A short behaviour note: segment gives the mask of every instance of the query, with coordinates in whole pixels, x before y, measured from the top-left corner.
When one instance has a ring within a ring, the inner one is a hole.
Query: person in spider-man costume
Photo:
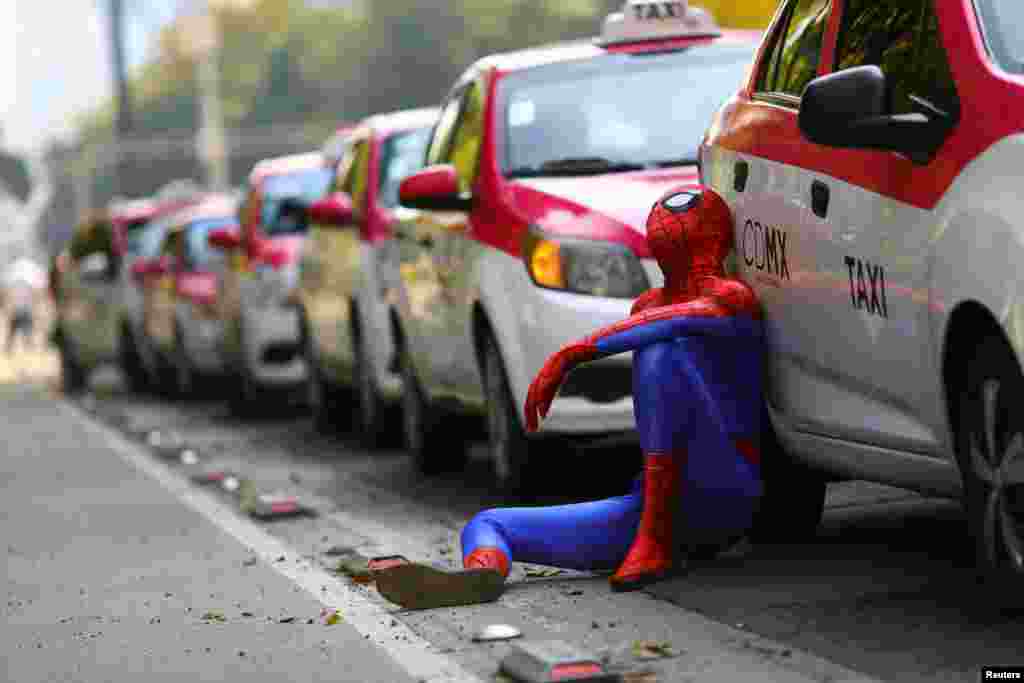
[[[465,571],[427,576],[427,570],[404,569],[377,583],[383,595],[405,606],[442,606],[496,598],[513,560],[579,570],[616,569],[610,580],[614,590],[633,590],[670,575],[685,566],[686,549],[738,541],[750,526],[761,492],[759,441],[763,416],[762,389],[763,330],[759,305],[750,287],[725,275],[724,261],[733,243],[732,216],[723,199],[707,187],[691,186],[670,192],[655,203],[647,222],[647,241],[665,276],[665,287],[649,290],[636,300],[629,317],[551,355],[532,383],[524,406],[528,430],[537,431],[567,373],[578,364],[633,350],[633,401],[645,468],[627,496],[564,506],[492,509],[479,513],[464,528],[461,538]]]

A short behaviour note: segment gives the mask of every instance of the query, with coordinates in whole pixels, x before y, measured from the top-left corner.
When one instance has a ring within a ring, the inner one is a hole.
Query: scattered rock
[[[247,611],[243,611],[242,613],[241,611],[241,616],[244,617],[250,618],[256,616],[251,612]]]
[[[300,484],[301,482],[301,477],[296,473],[293,472],[289,474],[289,479],[292,483],[296,484]]]
[[[292,623],[296,621],[296,617],[292,616],[293,617],[288,617],[282,618],[278,620],[278,623],[283,624],[288,624]]]
[[[242,562],[243,566],[249,567],[257,565],[258,559],[255,557],[251,557]]]
[[[276,560],[276,562],[281,562],[286,561],[286,556],[282,555],[283,556],[279,556]]]

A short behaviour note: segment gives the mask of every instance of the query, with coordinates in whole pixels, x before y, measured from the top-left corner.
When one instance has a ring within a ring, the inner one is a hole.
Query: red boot
[[[610,579],[612,590],[617,591],[629,591],[638,589],[668,576],[674,568],[675,540],[673,536],[673,524],[680,492],[680,470],[684,458],[683,454],[650,453],[645,455],[643,506],[641,518],[634,541],[623,563]]]

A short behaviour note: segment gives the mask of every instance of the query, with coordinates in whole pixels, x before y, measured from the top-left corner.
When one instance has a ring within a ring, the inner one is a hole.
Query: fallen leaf
[[[225,616],[219,611],[215,610],[211,610],[203,614],[202,620],[209,622],[217,622],[221,623],[226,622]]]
[[[637,640],[633,642],[632,652],[633,656],[642,659],[648,659],[667,658],[677,656],[677,655],[670,642],[664,641]]]
[[[337,624],[342,621],[340,614],[336,611],[329,615],[325,621],[325,625],[333,625]]]
[[[544,578],[556,576],[565,573],[565,571],[561,569],[549,569],[546,568],[542,569],[530,569],[526,570],[526,578]]]
[[[624,683],[657,683],[657,673],[653,671],[640,671],[636,672],[625,672],[620,675],[620,680]]]
[[[295,622],[296,618],[297,617],[286,617],[281,619],[280,620],[279,618],[278,623],[285,624],[289,624]]]

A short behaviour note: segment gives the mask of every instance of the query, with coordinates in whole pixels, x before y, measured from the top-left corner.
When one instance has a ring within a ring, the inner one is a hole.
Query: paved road
[[[253,553],[111,452],[108,442],[38,391],[5,389],[2,393],[5,447],[0,466],[4,494],[0,500],[0,533],[6,544],[5,605],[0,637],[6,676],[9,681],[268,681],[299,680],[400,682],[412,679],[382,650],[345,622],[326,626],[321,604],[262,561],[253,562]]]
[[[1024,613],[975,605],[966,535],[957,503],[924,498],[896,489],[854,482],[831,486],[826,521],[817,541],[803,546],[760,546],[744,557],[724,558],[641,594],[611,594],[605,578],[569,572],[544,578],[526,576],[533,567],[517,566],[508,592],[497,604],[463,609],[404,613],[386,604],[371,587],[349,586],[376,613],[389,615],[397,629],[484,680],[491,680],[507,644],[478,645],[467,636],[482,624],[504,622],[520,626],[528,637],[562,637],[601,653],[615,669],[653,671],[661,681],[845,681],[873,679],[906,682],[975,680],[981,663],[1024,663],[1019,636]],[[291,492],[316,509],[318,516],[260,524],[262,532],[328,571],[338,563],[329,552],[340,547],[368,554],[402,553],[414,558],[457,563],[459,529],[475,511],[504,502],[500,494],[489,489],[486,464],[476,458],[463,474],[430,479],[419,477],[398,451],[368,453],[343,436],[333,439],[317,436],[302,411],[277,404],[271,417],[242,421],[232,417],[220,402],[169,402],[123,394],[115,379],[99,378],[94,397],[85,403],[96,419],[134,432],[156,429],[181,438],[206,458],[242,472],[264,489]],[[563,502],[619,492],[636,463],[633,451],[604,449],[584,452],[552,464],[552,482],[575,482],[569,490],[540,492],[536,502]],[[220,568],[231,587],[246,585],[235,574],[256,571],[241,560],[225,566],[216,552],[207,559],[188,540],[171,542],[175,557],[200,557]],[[671,641],[679,657],[642,662],[631,655],[632,643],[639,638]],[[600,458],[605,477],[583,481],[572,473],[580,458]],[[282,634],[283,625],[267,622],[265,651],[274,658]],[[190,582],[202,598],[209,571],[201,563]],[[112,551],[110,565],[132,564],[137,548],[121,554]],[[316,678],[316,667],[305,666],[292,679]],[[138,531],[152,540],[174,530],[157,524],[157,532]],[[66,473],[64,482],[49,482],[58,490],[75,488]],[[393,644],[375,636],[382,648],[394,654]],[[225,494],[212,494],[225,507],[233,504]],[[304,628],[332,633],[332,628],[314,624]],[[219,627],[225,635],[243,620]],[[140,527],[149,528],[148,513],[137,520]],[[245,548],[228,539],[223,547]],[[194,519],[186,509],[176,514]]]
[[[1019,636],[1024,612],[977,604],[964,521],[958,504],[859,481],[831,485],[825,524],[816,542],[795,546],[762,546],[741,558],[723,558],[679,579],[654,587],[644,596],[610,594],[604,578],[570,573],[546,579],[526,578],[526,568],[518,568],[512,588],[497,606],[448,612],[397,615],[426,640],[451,651],[464,666],[481,674],[493,672],[502,649],[466,645],[466,632],[486,618],[507,620],[543,635],[562,635],[615,658],[637,638],[670,639],[686,656],[656,664],[666,681],[727,670],[790,672],[780,680],[838,680],[856,673],[902,683],[975,680],[980,664],[1024,662]],[[232,417],[220,403],[148,401],[119,393],[114,384],[99,401],[99,412],[109,418],[128,418],[136,428],[157,427],[177,433],[214,459],[243,470],[264,488],[286,490],[303,497],[321,513],[317,519],[275,523],[266,527],[276,536],[331,565],[323,550],[338,544],[372,553],[401,552],[407,555],[455,564],[458,558],[458,531],[475,511],[503,503],[502,495],[489,489],[486,463],[477,458],[463,474],[425,480],[414,473],[407,459],[397,451],[367,453],[343,436],[330,440],[316,435],[301,411],[276,406],[272,417],[244,422]],[[551,481],[572,488],[539,493],[535,502],[557,503],[619,493],[636,463],[632,450],[587,450],[552,465]],[[603,478],[579,480],[579,458],[601,458]]]

